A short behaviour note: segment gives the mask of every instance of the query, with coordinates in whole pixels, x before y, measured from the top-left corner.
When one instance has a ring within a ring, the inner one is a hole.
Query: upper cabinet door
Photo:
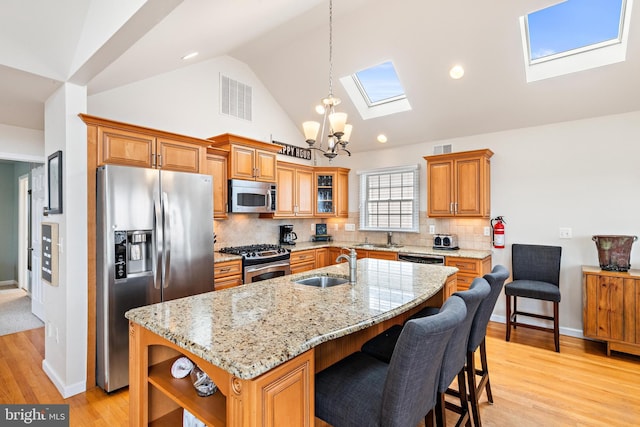
[[[469,216],[476,216],[482,214],[482,210],[481,201],[483,193],[481,187],[481,158],[474,158],[472,159],[460,160],[456,161],[455,178],[457,197],[455,209],[456,215]]]
[[[232,145],[230,153],[230,179],[236,179],[255,180],[255,159],[256,151],[254,148],[237,145]]]
[[[98,160],[97,158],[98,165],[107,164],[116,164],[150,168],[155,167],[155,150],[156,138],[152,135],[98,126]]]
[[[313,177],[314,177],[313,172],[310,168],[298,168],[296,171],[296,188],[295,192],[297,209],[296,207],[296,217],[313,217],[314,213],[314,203],[313,190],[314,186]]]
[[[255,158],[256,175],[255,178],[257,181],[270,182],[276,182],[276,170],[277,158],[276,153],[271,152],[257,149],[256,151]]]
[[[213,211],[215,219],[226,219],[227,217],[228,190],[227,181],[227,157],[222,155],[207,153],[207,173],[213,177]]]
[[[275,216],[288,217],[293,217],[295,214],[295,168],[284,165],[280,163],[277,170],[277,199]]]
[[[428,216],[433,217],[446,217],[454,215],[453,205],[454,201],[454,193],[453,170],[454,164],[453,160],[441,160],[428,163],[427,172],[427,192]]]
[[[200,173],[200,162],[205,156],[206,151],[204,147],[179,141],[176,141],[165,138],[158,138],[157,143],[157,154],[156,167],[167,170],[196,173]]]
[[[337,176],[337,184],[336,207],[336,216],[341,217],[347,218],[349,213],[349,169],[339,169]]]

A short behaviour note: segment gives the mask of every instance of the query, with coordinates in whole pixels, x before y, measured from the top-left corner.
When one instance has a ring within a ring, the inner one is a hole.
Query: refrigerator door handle
[[[153,203],[154,225],[153,227],[155,236],[152,241],[152,245],[153,255],[151,256],[152,260],[153,280],[154,289],[160,289],[160,276],[161,272],[159,268],[162,258],[162,247],[161,243],[163,239],[161,209],[159,201],[154,194]]]
[[[170,213],[168,195],[165,191],[162,194],[163,222],[164,232],[164,246],[163,269],[162,278],[163,276],[163,288],[169,287],[170,281],[170,269],[171,247],[171,240]]]

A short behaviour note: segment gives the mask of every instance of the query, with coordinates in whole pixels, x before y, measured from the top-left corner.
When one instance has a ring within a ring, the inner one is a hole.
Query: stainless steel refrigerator
[[[128,385],[128,322],[124,315],[128,309],[206,292],[214,290],[213,275],[213,229],[212,176],[206,175],[111,165],[106,165],[97,169],[97,290],[96,294],[97,342],[96,376],[98,385],[108,392]]]

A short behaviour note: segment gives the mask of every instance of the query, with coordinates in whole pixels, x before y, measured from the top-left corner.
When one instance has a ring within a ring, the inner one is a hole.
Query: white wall
[[[503,215],[506,220],[506,249],[493,249],[493,264],[505,264],[509,269],[511,264],[510,245],[516,242],[563,246],[561,285],[560,321],[563,333],[577,335],[582,334],[582,312],[581,265],[598,265],[597,249],[590,236],[598,234],[640,235],[640,202],[638,186],[640,182],[640,169],[637,163],[640,158],[640,145],[637,141],[640,130],[640,112],[631,113],[433,142],[366,153],[356,153],[350,158],[339,158],[336,164],[350,167],[355,171],[390,166],[419,163],[422,169],[421,188],[425,188],[426,174],[424,156],[432,154],[434,145],[451,143],[455,152],[489,147],[495,154],[491,160],[492,217]],[[350,176],[350,212],[358,209],[358,177],[353,172]],[[640,267],[640,246],[636,243],[631,253],[631,266]],[[494,319],[504,320],[504,298],[500,298],[494,313]],[[552,312],[549,306],[523,300],[522,306]],[[559,227],[570,227],[573,233],[573,239],[559,239]],[[421,201],[421,211],[426,211],[426,196]]]
[[[510,244],[516,241],[563,246],[560,321],[563,333],[581,335],[582,325],[581,264],[596,265],[598,261],[595,245],[591,240],[593,234],[640,234],[637,213],[640,209],[640,199],[635,197],[640,179],[640,169],[634,164],[640,156],[640,145],[636,142],[640,129],[640,111],[626,114],[412,145],[394,149],[390,142],[388,149],[336,158],[333,165],[350,167],[350,211],[358,210],[358,170],[408,164],[419,164],[422,170],[421,186],[425,189],[426,177],[424,156],[432,154],[434,145],[451,143],[455,152],[489,147],[495,154],[492,160],[492,216],[505,216],[507,249],[494,250],[494,264],[504,264],[510,268]],[[267,142],[272,132],[274,139],[298,145],[302,138],[296,124],[290,121],[253,73],[245,64],[228,57],[222,57],[89,97],[88,105],[90,114],[204,138],[227,131]],[[219,72],[254,87],[254,123],[219,115],[218,103]],[[558,239],[559,227],[572,227],[573,238],[569,240]],[[504,314],[504,302],[500,299],[493,317],[499,320]],[[631,261],[634,266],[640,265],[640,249],[634,248]],[[540,310],[550,312],[546,305],[529,302],[522,307],[539,306]],[[426,211],[426,198],[421,199],[421,211]]]
[[[30,162],[44,162],[45,158],[44,153],[44,132],[39,130],[30,129],[2,124],[0,124],[0,159]]]
[[[272,134],[275,140],[296,145],[304,143],[299,129],[291,121],[253,72],[247,65],[230,57],[225,56],[202,62],[174,71],[108,91],[90,96],[88,100],[88,114],[200,138],[205,138],[224,133],[236,134],[262,141],[269,142]],[[219,99],[219,87],[220,73],[253,88],[253,118],[252,122],[220,114]]]
[[[87,158],[86,127],[77,114],[86,110],[86,88],[66,83],[45,102],[45,151],[49,154],[59,150],[63,151],[63,214],[45,216],[44,221],[59,223],[59,285],[54,287],[43,283],[46,318],[45,357],[42,367],[64,398],[86,390],[86,370],[88,306],[87,255]]]

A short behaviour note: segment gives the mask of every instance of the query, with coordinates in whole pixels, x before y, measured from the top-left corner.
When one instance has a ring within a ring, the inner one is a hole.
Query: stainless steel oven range
[[[242,256],[243,276],[243,283],[246,284],[283,276],[290,274],[290,251],[278,245],[265,244],[252,245],[222,248],[220,252]]]

